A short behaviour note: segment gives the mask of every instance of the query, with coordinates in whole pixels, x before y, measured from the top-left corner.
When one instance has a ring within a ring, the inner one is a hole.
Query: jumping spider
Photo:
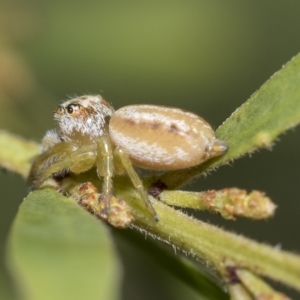
[[[48,130],[42,142],[42,152],[33,162],[29,177],[29,183],[33,189],[37,189],[50,177],[68,173],[79,174],[96,167],[98,176],[103,179],[101,199],[105,204],[107,215],[110,210],[110,201],[113,191],[112,179],[115,174],[119,175],[126,172],[149,210],[157,221],[158,217],[133,166],[155,170],[172,170],[186,168],[199,164],[215,156],[222,155],[227,149],[226,143],[216,138],[210,125],[200,117],[192,113],[175,108],[151,105],[134,105],[123,107],[115,112],[112,106],[99,95],[89,95],[70,100],[58,106],[54,113],[54,117],[59,123],[59,132]]]

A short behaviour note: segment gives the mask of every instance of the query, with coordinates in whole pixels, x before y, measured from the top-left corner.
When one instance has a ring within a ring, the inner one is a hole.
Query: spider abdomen
[[[131,159],[133,164],[142,168],[156,170],[173,170],[191,167],[202,163],[212,157],[223,154],[227,149],[226,143],[217,139],[213,130],[209,124],[200,117],[192,113],[176,108],[152,105],[132,105],[121,108],[113,113],[109,125],[109,134],[112,141],[115,146],[119,146],[126,150]]]

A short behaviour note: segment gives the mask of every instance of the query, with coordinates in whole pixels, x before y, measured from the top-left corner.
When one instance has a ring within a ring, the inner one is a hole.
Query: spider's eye
[[[80,109],[80,105],[76,104],[71,104],[66,107],[68,108],[66,108],[68,113],[71,114],[74,112],[78,111]]]
[[[57,107],[56,112],[59,113],[63,113],[64,111],[63,105],[62,107],[61,105]]]

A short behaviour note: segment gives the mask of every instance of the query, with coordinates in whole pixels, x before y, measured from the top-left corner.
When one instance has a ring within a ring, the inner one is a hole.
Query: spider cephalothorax
[[[58,106],[54,113],[54,118],[58,121],[61,133],[63,136],[72,140],[77,139],[80,143],[80,136],[83,142],[89,141],[93,143],[97,140],[96,138],[103,135],[107,130],[108,122],[114,111],[111,105],[99,96],[82,96],[82,97],[70,100]]]
[[[124,107],[116,111],[99,95],[93,96],[84,96],[70,100],[58,106],[54,113],[55,118],[59,124],[59,132],[47,131],[42,143],[42,153],[34,159],[28,182],[36,189],[50,177],[68,172],[79,174],[96,167],[98,176],[103,179],[103,185],[101,199],[105,201],[106,213],[109,213],[113,189],[112,178],[115,173],[119,174],[126,172],[148,208],[157,221],[158,219],[156,214],[143,187],[142,182],[133,168],[133,164],[146,169],[159,170],[173,170],[186,168],[202,163],[212,157],[223,154],[227,149],[226,143],[216,138],[214,132],[209,124],[200,117],[192,113],[175,108],[151,105],[133,105]]]

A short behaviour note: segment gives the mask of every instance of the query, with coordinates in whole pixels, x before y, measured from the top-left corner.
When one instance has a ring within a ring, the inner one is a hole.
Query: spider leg
[[[44,182],[55,173],[59,173],[67,170],[73,173],[77,174],[82,173],[92,168],[95,164],[95,153],[91,148],[89,152],[85,147],[79,149],[68,154],[63,158],[58,160],[53,163],[39,175],[38,179],[34,183],[34,189],[37,189]]]
[[[96,161],[96,147],[93,143],[93,145],[83,146],[79,149],[73,152],[68,155],[68,159],[72,162],[72,166],[69,169],[72,173],[77,174],[79,174],[89,170],[90,169],[95,165]]]
[[[148,196],[146,193],[141,180],[134,169],[128,154],[125,150],[120,147],[117,147],[114,152],[118,159],[121,161],[124,168],[132,182],[134,186],[138,191],[142,199],[149,210],[154,217],[155,221],[158,221],[159,219],[154,208],[149,200]]]
[[[69,153],[70,153],[76,149],[74,144],[67,142],[63,142],[56,144],[52,147],[46,151],[42,153],[36,157],[35,158],[32,164],[31,168],[27,181],[30,186],[34,185],[35,180],[52,164],[58,160],[63,158],[63,157]]]
[[[111,201],[113,187],[112,182],[112,178],[114,173],[113,158],[113,152],[111,143],[109,137],[104,135],[99,138],[97,145],[97,159],[96,163],[97,171],[98,176],[103,178],[103,182],[102,193],[99,200],[104,200],[105,205],[106,209],[106,214],[109,214],[110,210],[110,199]]]

